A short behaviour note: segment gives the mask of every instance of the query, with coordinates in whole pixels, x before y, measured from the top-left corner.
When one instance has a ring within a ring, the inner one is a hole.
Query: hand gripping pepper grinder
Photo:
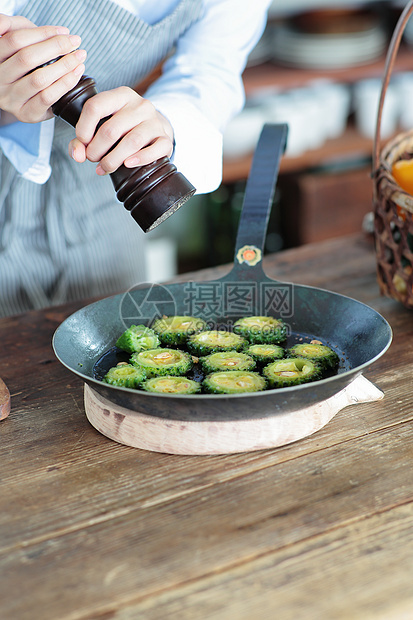
[[[196,190],[192,185],[176,168],[167,157],[163,157],[150,164],[134,168],[127,168],[123,165],[110,175],[119,201],[124,203],[125,208],[130,211],[132,216],[145,233],[150,231],[170,216],[192,196]],[[85,101],[98,93],[94,79],[84,75],[77,85],[52,106],[53,113],[75,127]],[[102,119],[98,127],[106,120]]]

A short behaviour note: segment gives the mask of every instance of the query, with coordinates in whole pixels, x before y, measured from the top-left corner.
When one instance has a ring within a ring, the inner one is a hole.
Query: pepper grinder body
[[[196,191],[192,184],[180,173],[167,157],[163,157],[150,164],[133,168],[126,168],[123,164],[114,172],[110,174],[118,200],[123,203],[125,207],[140,226],[144,232],[150,231],[170,216],[192,196]],[[76,86],[52,106],[53,113],[75,127],[80,116],[84,103],[98,92],[94,79],[84,75]]]

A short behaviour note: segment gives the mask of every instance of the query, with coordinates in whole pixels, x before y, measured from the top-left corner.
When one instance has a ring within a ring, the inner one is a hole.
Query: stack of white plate
[[[382,85],[381,80],[377,78],[372,78],[359,81],[353,85],[353,103],[355,115],[356,125],[360,133],[369,138],[374,138],[375,135],[379,102]],[[398,125],[400,106],[400,102],[398,90],[393,82],[388,85],[384,103],[381,120],[381,138],[390,138],[396,131]]]
[[[224,134],[224,156],[229,159],[239,157],[254,151],[264,123],[288,123],[288,134],[286,154],[292,157],[300,156],[305,150],[319,148],[326,140],[337,138],[346,128],[351,102],[351,91],[348,85],[332,82],[328,80],[317,80],[304,87],[281,92],[274,88],[265,88],[256,92],[250,97],[244,110],[230,122]]]
[[[413,100],[413,72],[402,72],[392,77],[389,88],[393,87],[396,90],[399,107],[399,125],[402,130],[409,131],[413,129],[413,108],[410,104]],[[385,99],[386,102],[387,97]]]
[[[359,65],[374,61],[385,51],[387,43],[387,37],[380,25],[375,25],[362,31],[338,33],[306,33],[298,30],[287,24],[280,24],[274,30],[272,48],[272,58],[278,62],[298,67],[318,69],[333,69]]]

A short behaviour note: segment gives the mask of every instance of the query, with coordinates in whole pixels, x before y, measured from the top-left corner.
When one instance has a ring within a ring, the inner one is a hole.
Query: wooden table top
[[[330,423],[312,436],[281,448],[243,454],[204,457],[158,454],[120,445],[99,434],[87,421],[84,411],[82,382],[55,359],[50,342],[55,329],[80,303],[0,320],[0,375],[11,392],[11,414],[0,422],[0,614],[1,620],[160,619],[231,619],[395,620],[413,618],[413,449],[412,362],[413,314],[396,302],[380,296],[375,276],[375,260],[371,241],[360,235],[303,247],[270,256],[264,260],[266,274],[277,279],[318,286],[349,295],[374,307],[391,323],[395,337],[389,350],[364,375],[385,392],[382,401],[348,407],[337,414]],[[196,279],[214,278],[226,268],[206,271]]]

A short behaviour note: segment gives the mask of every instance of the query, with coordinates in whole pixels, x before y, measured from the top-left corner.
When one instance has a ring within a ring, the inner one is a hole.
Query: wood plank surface
[[[67,614],[81,611],[86,617],[93,609],[105,614],[111,607],[111,601],[120,598],[125,604],[155,596],[160,588],[169,590],[183,583],[218,572],[224,573],[235,565],[308,541],[354,522],[361,521],[412,501],[411,488],[405,486],[411,470],[412,423],[406,423],[398,431],[398,444],[391,437],[394,429],[323,451],[322,463],[316,454],[286,462],[276,468],[266,468],[151,506],[134,505],[134,491],[129,488],[130,506],[82,523],[82,528],[52,532],[47,538],[28,541],[17,549],[4,549],[2,556],[3,577],[0,583],[0,593],[6,618],[30,618],[32,604],[41,608],[45,584],[55,583],[54,592],[49,594],[50,616],[43,610],[43,618],[59,618],[59,610],[65,609]],[[411,538],[403,531],[405,549],[411,545]],[[82,592],[81,600],[73,597],[73,591]],[[63,515],[66,509],[63,498],[59,501]],[[413,568],[413,557],[409,552],[410,573]],[[82,580],[86,577],[88,587],[84,589]],[[22,593],[19,579],[26,585]],[[385,563],[380,570],[386,571]],[[10,608],[4,606],[9,600]]]
[[[13,405],[9,418],[0,422],[0,616],[2,620],[77,620],[89,618],[269,619],[406,620],[413,616],[413,472],[413,410],[411,398],[412,314],[395,301],[380,296],[375,278],[375,259],[371,241],[359,235],[265,257],[265,270],[270,277],[313,285],[348,294],[375,307],[389,320],[395,335],[389,351],[369,368],[364,375],[384,392],[384,400],[345,408],[312,437],[277,449],[247,454],[201,457],[158,454],[123,446],[100,435],[88,422],[83,410],[83,383],[55,359],[50,342],[55,329],[80,303],[0,320],[0,374],[10,389]],[[229,266],[196,274],[196,279],[212,279],[229,270]]]
[[[124,620],[140,617],[156,620],[163,618],[180,618],[187,620],[198,617],[219,619],[236,618],[243,620],[278,617],[284,620],[332,618],[342,620],[409,620],[413,604],[413,594],[411,582],[412,565],[411,554],[413,523],[412,504],[333,530],[326,534],[257,558],[246,564],[235,565],[223,573],[208,575],[201,580],[191,581],[179,588],[166,591],[154,602],[152,598],[126,607],[121,615]],[[231,601],[230,614],[226,605],[230,597]],[[356,562],[358,570],[353,570]]]

